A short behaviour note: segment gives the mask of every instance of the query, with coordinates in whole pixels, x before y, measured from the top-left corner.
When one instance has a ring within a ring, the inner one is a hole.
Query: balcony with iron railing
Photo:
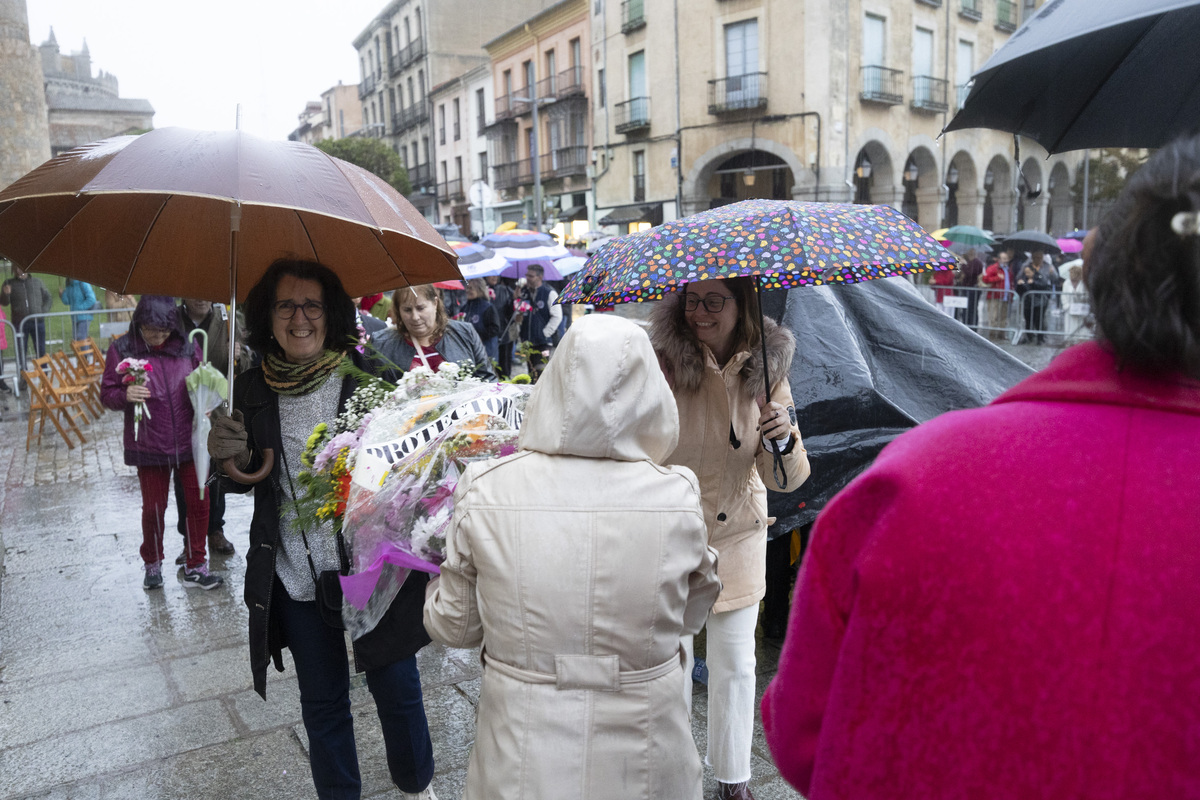
[[[560,178],[586,174],[588,163],[588,148],[584,145],[559,148],[550,153],[550,162],[549,177]]]
[[[560,98],[584,94],[586,90],[584,79],[584,69],[581,65],[568,68],[557,75],[556,96]]]
[[[911,103],[912,108],[916,110],[937,113],[948,111],[947,95],[948,91],[948,81],[930,76],[913,76],[913,95]]]
[[[708,81],[708,108],[710,114],[717,114],[764,108],[767,106],[767,73],[759,72]]]
[[[635,132],[647,130],[650,126],[649,97],[638,97],[613,105],[615,130],[618,134]]]
[[[997,12],[995,28],[1002,31],[1009,32],[1015,31],[1019,23],[1019,9],[1017,3],[1012,0],[996,0]]]
[[[982,7],[981,9],[982,0],[960,0],[960,4],[959,15],[964,18],[976,21],[982,19]]]
[[[493,167],[495,174],[495,189],[509,189],[524,185],[532,185],[533,179],[532,160],[527,158],[505,163],[497,164]]]
[[[916,0],[920,4],[936,7],[940,7],[942,4],[942,0]]]
[[[427,187],[435,184],[435,178],[431,164],[423,164],[408,168],[408,174],[411,185],[415,188]]]
[[[360,99],[364,99],[375,91],[376,81],[374,75],[366,75],[360,81],[358,91],[358,95]]]
[[[646,22],[644,11],[645,0],[623,0],[621,7],[622,33],[629,33],[645,26]]]
[[[419,37],[400,49],[389,58],[389,75],[394,76],[405,68],[425,56],[426,49],[423,37]]]
[[[861,67],[862,81],[862,88],[860,97],[864,101],[890,105],[897,105],[903,103],[903,96],[901,90],[902,71],[892,69],[876,65],[870,65]]]
[[[515,97],[529,97],[528,90],[514,94],[504,95],[495,99],[496,112],[495,117],[496,121],[510,119],[530,112],[531,107],[529,102],[516,100]]]
[[[438,185],[437,193],[440,200],[446,202],[451,202],[462,201],[465,197],[462,179],[452,179]]]
[[[429,113],[424,101],[419,103],[403,108],[393,116],[393,133],[399,133],[413,127],[428,119]]]

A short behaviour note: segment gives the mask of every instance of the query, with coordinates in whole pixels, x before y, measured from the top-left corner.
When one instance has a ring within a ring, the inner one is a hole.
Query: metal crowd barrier
[[[922,283],[919,288],[923,296],[941,311],[984,335],[992,334],[1008,340],[1014,345],[1023,342],[1058,344],[1080,341],[1091,337],[1093,324],[1087,299],[1074,294],[1068,295],[1058,291],[1031,290],[1020,296],[1014,290],[1000,290],[983,287],[940,286]]]

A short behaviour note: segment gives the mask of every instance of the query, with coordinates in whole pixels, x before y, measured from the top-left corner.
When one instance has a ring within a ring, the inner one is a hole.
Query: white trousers
[[[750,607],[722,613],[710,613],[706,621],[708,682],[707,747],[705,763],[713,768],[716,780],[723,783],[743,783],[751,778],[751,747],[753,732],[756,691],[755,635],[759,607],[756,603]],[[686,656],[684,689],[689,715],[691,710],[693,653],[693,637],[685,636],[682,641]]]

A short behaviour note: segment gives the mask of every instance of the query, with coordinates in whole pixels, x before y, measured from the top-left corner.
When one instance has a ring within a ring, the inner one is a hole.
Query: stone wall
[[[0,0],[0,187],[6,186],[50,158],[48,115],[43,89],[43,77],[37,49],[30,44],[25,0]]]

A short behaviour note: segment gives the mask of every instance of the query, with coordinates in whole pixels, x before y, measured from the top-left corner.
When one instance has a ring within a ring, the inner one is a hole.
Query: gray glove
[[[248,466],[251,456],[247,443],[247,433],[242,412],[234,409],[231,416],[226,414],[219,408],[211,414],[212,426],[208,436],[207,447],[211,458],[220,463],[230,458],[234,458],[237,469],[244,469]]]

